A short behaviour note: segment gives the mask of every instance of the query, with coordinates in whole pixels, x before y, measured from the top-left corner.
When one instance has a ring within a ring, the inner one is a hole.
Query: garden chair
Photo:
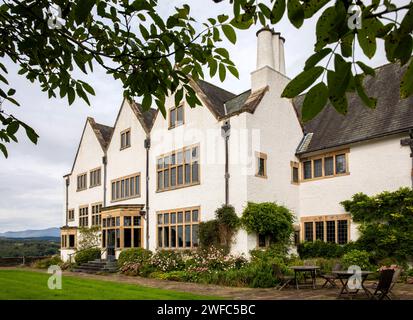
[[[402,268],[398,266],[393,266],[395,267],[391,269],[395,271],[394,272],[391,285],[389,289],[389,295],[391,296],[395,296],[393,292],[392,291],[395,285],[398,281],[400,277],[402,270]],[[377,282],[373,284],[370,287],[374,289],[377,287],[378,283]]]
[[[370,288],[374,289],[374,292],[368,290],[371,296],[370,298],[373,299],[378,300],[382,300],[386,299],[391,300],[391,298],[389,294],[393,283],[393,278],[395,271],[396,270],[391,269],[381,270],[380,273],[379,280],[377,284],[372,286],[370,286]],[[365,287],[368,289],[369,287]]]
[[[282,273],[281,269],[277,264],[273,264],[272,267],[273,272],[273,276],[280,280],[279,289],[280,291],[291,283],[294,279],[294,277],[292,276],[287,276]]]
[[[320,277],[325,280],[324,285],[323,283],[322,288],[325,288],[328,284],[330,287],[337,288],[338,288],[337,284],[335,282],[337,279],[337,275],[333,273],[333,271],[338,271],[342,270],[342,265],[339,263],[337,263],[333,266],[332,271],[332,273],[322,273],[321,272]]]

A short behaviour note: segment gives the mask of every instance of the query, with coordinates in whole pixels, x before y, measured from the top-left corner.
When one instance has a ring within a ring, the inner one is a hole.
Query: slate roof
[[[100,144],[101,144],[103,150],[106,150],[109,144],[114,128],[112,127],[97,123],[95,121],[92,117],[88,117],[87,121],[88,120],[92,127]]]
[[[398,64],[392,63],[377,68],[375,77],[367,76],[364,81],[365,88],[368,95],[378,98],[376,109],[371,109],[365,106],[356,93],[351,93],[347,95],[348,103],[348,112],[345,116],[338,113],[331,105],[327,105],[314,119],[302,125],[306,134],[312,133],[312,137],[305,137],[307,143],[300,143],[297,150],[297,154],[301,154],[330,148],[407,131],[413,127],[413,95],[406,99],[400,100],[400,80],[406,69],[406,66],[402,67]],[[297,111],[299,118],[301,107],[306,95],[300,95],[292,101]]]
[[[131,105],[133,111],[137,117],[146,133],[149,134],[152,128],[159,110],[151,108],[147,111],[143,111],[141,104],[140,104],[136,102],[132,102]]]

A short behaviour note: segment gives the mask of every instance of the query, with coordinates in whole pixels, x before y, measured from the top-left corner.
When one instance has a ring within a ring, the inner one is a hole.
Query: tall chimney
[[[266,27],[259,30],[256,35],[257,35],[257,70],[267,66],[274,69],[274,64],[272,38],[272,30]]]

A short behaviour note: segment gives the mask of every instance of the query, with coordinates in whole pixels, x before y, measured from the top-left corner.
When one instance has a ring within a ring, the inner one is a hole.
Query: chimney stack
[[[267,26],[261,29],[257,33],[257,70],[267,66],[285,75],[284,43],[285,39],[281,37],[279,33],[275,32]]]

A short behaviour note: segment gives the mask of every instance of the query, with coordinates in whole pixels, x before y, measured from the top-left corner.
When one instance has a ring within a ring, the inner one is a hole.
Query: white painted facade
[[[157,212],[198,206],[200,221],[206,221],[214,218],[215,210],[225,202],[225,146],[220,127],[228,120],[232,128],[229,143],[229,203],[235,207],[237,214],[241,214],[248,201],[259,202],[269,201],[284,205],[293,211],[299,225],[301,218],[316,216],[346,215],[340,202],[350,198],[356,191],[372,195],[386,190],[393,191],[403,186],[411,186],[411,171],[412,165],[409,147],[400,147],[400,139],[408,136],[408,132],[340,147],[339,150],[348,149],[348,171],[346,175],[316,180],[304,181],[294,185],[291,180],[291,162],[301,162],[296,155],[297,147],[303,139],[303,132],[293,105],[289,99],[279,97],[289,80],[285,75],[285,66],[283,46],[284,40],[277,34],[264,30],[258,34],[257,70],[251,73],[251,84],[252,92],[268,87],[267,91],[253,113],[243,112],[225,119],[218,119],[199,96],[203,106],[192,109],[184,102],[184,124],[169,129],[169,116],[165,120],[160,113],[156,118],[148,135],[128,102],[123,101],[106,153],[102,148],[88,120],[72,171],[69,176],[70,182],[68,189],[68,209],[75,209],[75,219],[67,224],[71,227],[77,227],[79,206],[88,205],[91,216],[90,204],[103,201],[104,183],[102,156],[107,155],[106,200],[105,207],[137,204],[146,205],[146,154],[144,140],[150,136],[149,166],[149,249],[157,250]],[[200,184],[161,192],[157,191],[157,158],[161,155],[192,145],[200,145]],[[140,196],[131,199],[111,202],[111,181],[135,173],[140,173]],[[89,171],[102,165],[102,186],[76,191],[76,178],[78,174]],[[257,247],[257,236],[248,234],[242,230],[237,234],[232,250],[238,253],[247,253]],[[265,178],[256,176],[257,166],[256,152],[263,153],[267,156]],[[131,136],[131,147],[121,150],[120,146],[121,132],[130,128]],[[356,226],[351,222],[349,240],[355,240],[357,236]],[[165,103],[167,109],[174,106],[174,97],[168,97]],[[65,261],[73,249],[62,249],[62,257]],[[146,223],[144,220],[143,235],[143,247],[146,239]],[[321,153],[332,151],[324,149]]]

